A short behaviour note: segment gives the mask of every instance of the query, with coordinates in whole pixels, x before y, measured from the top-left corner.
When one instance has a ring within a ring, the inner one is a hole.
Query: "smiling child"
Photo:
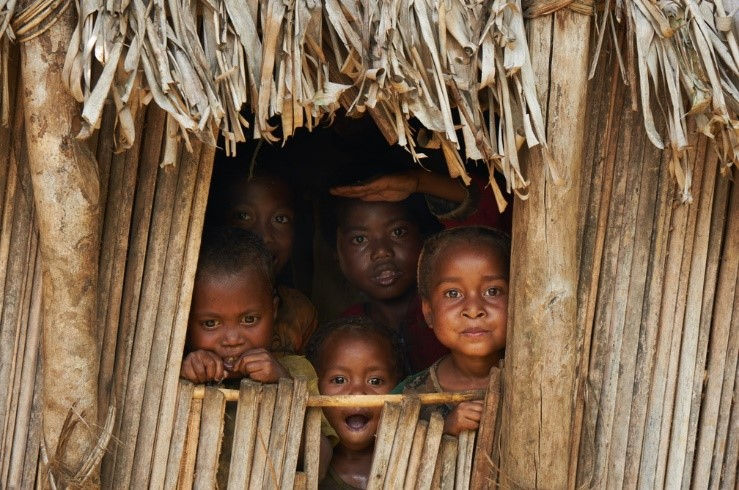
[[[401,374],[400,355],[400,346],[393,332],[363,317],[341,318],[320,328],[311,341],[308,352],[317,369],[319,390],[323,395],[372,395],[389,393],[398,381]],[[338,434],[340,440],[334,451],[332,460],[326,477],[318,487],[324,490],[351,488],[366,488],[372,461],[376,431],[382,408],[335,408],[323,408],[326,417]]]
[[[182,362],[180,376],[194,383],[220,382],[226,380],[229,387],[238,388],[238,380],[246,377],[262,383],[275,383],[281,378],[303,377],[307,380],[309,394],[318,395],[317,376],[310,362],[303,356],[272,351],[270,347],[279,299],[276,295],[273,256],[256,234],[237,228],[214,228],[204,232],[195,280],[187,333],[187,353]],[[338,440],[335,432],[325,419],[322,423],[321,454],[321,466],[324,471],[331,454],[331,440]],[[230,444],[224,443],[221,459],[227,463]]]
[[[418,283],[424,317],[437,338],[451,352],[426,369],[405,379],[393,392],[400,393],[451,392],[487,388],[489,371],[502,358],[506,338],[510,241],[507,235],[491,228],[475,226],[446,230],[428,239],[421,254],[418,269]],[[421,417],[428,417],[432,410],[439,408],[445,419],[445,432],[457,436],[462,430],[478,428],[482,410],[482,401],[462,402],[455,407],[449,405],[423,407]]]

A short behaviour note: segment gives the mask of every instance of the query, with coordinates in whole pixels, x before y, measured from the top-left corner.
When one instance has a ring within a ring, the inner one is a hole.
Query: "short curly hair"
[[[399,380],[405,375],[404,369],[402,343],[397,332],[364,316],[356,316],[340,318],[321,325],[312,336],[306,348],[306,357],[311,361],[317,372],[321,372],[322,368],[321,361],[321,352],[326,342],[332,335],[340,333],[354,333],[379,336],[387,341],[391,349],[391,358],[394,363],[393,369]]]
[[[196,276],[196,280],[205,276],[228,276],[240,273],[247,270],[259,273],[263,278],[270,291],[274,290],[276,283],[272,254],[259,236],[249,231],[233,227],[219,226],[204,230],[203,234]]]
[[[506,277],[508,277],[509,271],[511,241],[509,236],[505,233],[490,227],[482,226],[465,226],[442,231],[428,238],[425,242],[419,258],[417,275],[419,294],[421,298],[429,298],[431,290],[431,277],[440,256],[452,245],[462,243],[489,246],[503,262]]]

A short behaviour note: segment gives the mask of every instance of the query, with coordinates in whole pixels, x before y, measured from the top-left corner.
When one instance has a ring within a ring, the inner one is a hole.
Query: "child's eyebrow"
[[[368,228],[360,226],[340,226],[339,229],[342,232],[349,232],[364,231]]]
[[[451,283],[460,282],[464,279],[461,277],[445,277],[437,280],[437,285],[445,283]],[[507,280],[507,276],[500,274],[496,274],[494,275],[488,275],[482,276],[482,279],[486,281],[503,280]]]

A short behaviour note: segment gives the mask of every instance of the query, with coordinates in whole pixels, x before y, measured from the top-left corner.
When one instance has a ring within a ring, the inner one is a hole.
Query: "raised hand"
[[[188,354],[184,359],[182,363],[180,376],[194,383],[203,383],[211,381],[221,382],[226,376],[227,372],[224,368],[222,359],[217,355],[211,351],[205,350],[196,350]]]

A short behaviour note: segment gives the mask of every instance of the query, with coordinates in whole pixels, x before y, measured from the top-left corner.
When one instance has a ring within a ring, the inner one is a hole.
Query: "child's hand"
[[[247,376],[251,379],[257,381],[264,383],[272,383],[277,381],[282,377],[290,377],[288,372],[277,362],[270,352],[265,349],[253,349],[248,351],[241,356],[234,366],[232,372]]]
[[[474,430],[478,429],[481,418],[483,407],[483,402],[477,399],[476,401],[462,402],[447,416],[444,426],[444,433],[455,436],[458,436],[464,430]]]
[[[206,350],[197,350],[188,354],[182,362],[180,377],[195,383],[203,383],[211,381],[220,381],[224,379],[226,372],[224,368],[222,359],[213,352]]]
[[[355,198],[365,201],[385,201],[398,202],[404,200],[412,193],[417,192],[419,184],[419,177],[417,172],[412,171],[408,171],[379,177],[365,184],[335,187],[330,189],[331,194],[342,197]]]

